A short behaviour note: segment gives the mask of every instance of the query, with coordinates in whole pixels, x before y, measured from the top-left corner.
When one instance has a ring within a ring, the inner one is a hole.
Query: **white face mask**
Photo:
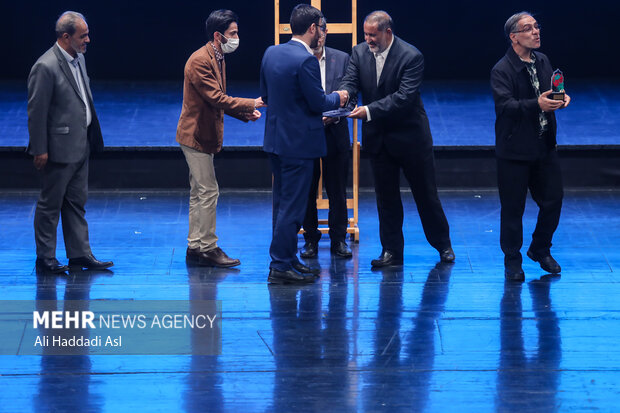
[[[226,38],[222,33],[222,37],[228,41],[225,43],[221,42],[221,48],[223,53],[226,54],[234,52],[238,47],[239,45],[239,38]]]

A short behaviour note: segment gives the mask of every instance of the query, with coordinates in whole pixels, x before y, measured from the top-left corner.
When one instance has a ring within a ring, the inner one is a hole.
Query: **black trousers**
[[[349,151],[328,151],[328,155],[322,158],[323,181],[329,202],[328,223],[331,242],[345,241],[348,220],[346,201],[346,190],[348,174],[349,160]],[[313,176],[309,194],[305,217],[303,223],[303,227],[305,231],[304,236],[306,242],[318,242],[321,237],[321,233],[318,229],[318,215],[316,201],[319,180],[321,175],[321,171],[319,159],[316,159],[314,163]]]
[[[404,250],[404,238],[402,230],[404,216],[400,190],[400,170],[402,170],[409,184],[420,218],[426,238],[430,245],[439,251],[451,246],[448,223],[438,196],[435,177],[435,167],[432,146],[415,151],[390,151],[384,146],[371,158],[380,228],[380,238],[383,250],[387,250],[397,257],[402,257]]]
[[[497,159],[498,185],[501,208],[500,244],[505,256],[505,265],[520,265],[522,261],[520,250],[523,243],[523,230],[522,221],[528,189],[539,208],[538,218],[529,249],[537,255],[548,255],[552,244],[552,238],[559,222],[563,196],[563,187],[560,166],[556,150],[550,150],[543,158],[533,161],[522,161],[503,159]]]
[[[79,162],[66,164],[48,161],[41,174],[42,178],[42,187],[35,212],[34,221],[34,228],[36,248],[36,254],[38,258],[52,258],[56,257],[57,231],[58,220],[62,216],[62,228],[67,258],[76,258],[85,256],[91,253],[89,241],[88,225],[85,216],[85,206],[88,195],[88,151],[83,160]]]

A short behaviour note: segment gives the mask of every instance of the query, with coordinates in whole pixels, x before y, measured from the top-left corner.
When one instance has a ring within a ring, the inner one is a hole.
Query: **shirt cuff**
[[[371,121],[371,117],[370,112],[368,106],[364,106],[364,108],[366,112],[366,120],[367,122]]]

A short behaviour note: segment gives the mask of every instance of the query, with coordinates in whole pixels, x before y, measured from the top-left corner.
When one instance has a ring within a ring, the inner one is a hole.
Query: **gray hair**
[[[531,13],[526,11],[522,11],[512,15],[512,16],[508,18],[504,26],[504,31],[507,38],[510,38],[510,34],[517,32],[518,22],[523,18],[528,16],[533,17]]]
[[[364,20],[364,23],[374,24],[375,22],[377,25],[377,29],[380,31],[384,31],[389,28],[393,30],[394,25],[392,19],[388,13],[382,10],[376,10],[367,15]]]
[[[56,34],[57,38],[61,38],[64,33],[68,33],[71,37],[77,30],[76,25],[79,19],[86,22],[85,17],[80,13],[72,11],[66,11],[62,13],[56,22],[55,29]]]

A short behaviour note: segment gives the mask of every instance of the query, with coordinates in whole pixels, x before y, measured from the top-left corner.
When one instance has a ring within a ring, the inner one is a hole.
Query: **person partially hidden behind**
[[[90,42],[88,26],[83,15],[72,11],[66,11],[60,16],[55,25],[57,42],[38,59],[31,69],[28,79],[28,122],[29,138],[28,153],[34,156],[34,167],[41,171],[42,186],[35,212],[34,223],[36,250],[36,266],[38,271],[57,273],[62,273],[71,268],[104,269],[113,266],[113,261],[100,261],[95,258],[90,248],[88,224],[85,218],[85,206],[88,195],[88,179],[89,153],[103,149],[103,141],[99,123],[95,110],[84,58],[87,46]],[[61,264],[56,257],[57,231],[59,217],[61,217],[66,254],[69,260],[69,266]]]
[[[226,65],[224,55],[235,51],[239,44],[238,25],[238,17],[234,12],[224,9],[213,11],[206,20],[208,43],[197,50],[190,56],[185,66],[182,110],[178,124],[176,140],[180,145],[188,165],[190,185],[188,246],[186,253],[186,260],[199,265],[221,267],[232,267],[240,264],[240,260],[231,258],[217,245],[216,226],[216,209],[219,192],[213,161],[214,155],[222,149],[223,139],[224,113],[246,122],[258,120],[262,114],[256,109],[263,106],[262,99],[237,98],[226,95]]]
[[[563,188],[560,167],[556,147],[556,110],[566,108],[572,99],[566,93],[563,100],[550,100],[552,67],[547,56],[537,51],[541,44],[541,29],[535,18],[528,11],[513,14],[505,23],[504,30],[511,44],[507,52],[492,69],[490,81],[495,104],[496,120],[495,126],[498,186],[501,208],[500,245],[504,254],[505,276],[508,280],[523,281],[525,277],[522,268],[522,256],[520,250],[523,243],[523,230],[522,223],[528,188],[539,209],[537,222],[527,254],[529,258],[539,263],[542,269],[553,274],[561,272],[561,267],[551,255],[552,237],[559,223],[563,194]]]
[[[350,117],[364,120],[362,131],[362,148],[370,154],[377,204],[382,251],[379,257],[371,262],[372,267],[377,268],[403,264],[404,245],[403,226],[404,215],[399,181],[402,170],[413,195],[427,241],[438,251],[441,262],[452,262],[456,259],[450,241],[449,226],[437,192],[432,138],[428,120],[420,94],[424,68],[424,58],[418,49],[394,35],[392,18],[385,11],[373,11],[365,18],[363,27],[365,42],[354,47],[348,67],[340,87],[355,97],[360,90],[364,105],[357,108],[351,113]]]
[[[331,253],[338,257],[351,258],[352,253],[345,240],[348,225],[346,190],[349,165],[350,149],[350,138],[347,118],[331,118],[323,117],[325,128],[327,155],[322,157],[322,177],[329,202],[328,222],[331,245]],[[325,18],[320,25],[326,29],[321,31],[317,47],[313,49],[314,55],[318,60],[320,64],[322,87],[328,94],[336,90],[347,68],[349,57],[347,53],[325,46],[327,30]],[[317,157],[314,162],[314,168],[307,208],[303,224],[305,244],[299,255],[303,258],[315,258],[318,253],[318,243],[322,235],[318,227],[317,194],[319,178],[321,177],[321,163]],[[351,108],[355,107],[356,98],[352,96],[346,107]]]

